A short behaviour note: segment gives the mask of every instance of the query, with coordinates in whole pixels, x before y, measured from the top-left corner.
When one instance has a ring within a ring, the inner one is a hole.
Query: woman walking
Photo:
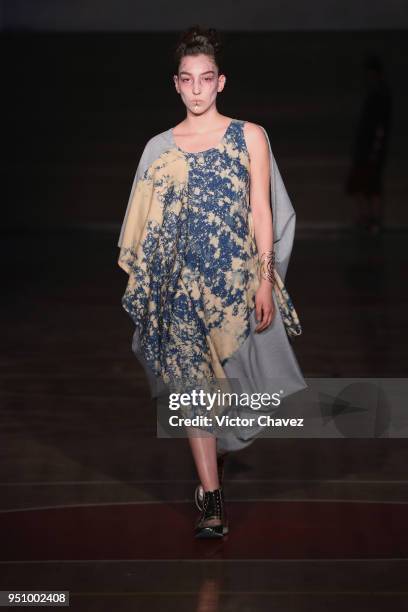
[[[182,34],[175,52],[176,68],[173,83],[186,108],[186,118],[176,126],[154,136],[147,142],[137,169],[118,243],[120,250],[118,263],[130,277],[121,303],[135,323],[133,350],[144,367],[151,386],[152,395],[158,397],[162,389],[186,390],[222,380],[241,382],[245,389],[260,392],[283,389],[286,396],[307,387],[291,346],[289,330],[294,336],[302,332],[293,306],[282,285],[290,258],[295,228],[295,214],[274,159],[266,130],[257,124],[219,114],[215,101],[227,82],[220,59],[220,42],[215,29],[205,30],[196,25]],[[212,428],[189,428],[188,437],[200,482],[194,494],[201,513],[195,528],[195,537],[223,537],[228,531],[222,479],[225,455],[249,445],[262,428],[233,427],[226,435],[215,435]],[[282,290],[287,302],[282,303]]]

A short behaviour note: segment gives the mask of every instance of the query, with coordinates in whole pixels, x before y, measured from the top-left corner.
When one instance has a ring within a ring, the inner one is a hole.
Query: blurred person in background
[[[392,110],[392,98],[389,86],[385,78],[382,63],[378,56],[372,55],[366,58],[364,62],[364,78],[366,93],[359,116],[352,155],[352,162],[346,183],[346,195],[355,196],[357,203],[357,211],[355,219],[357,227],[368,231],[374,235],[379,233],[383,225],[384,217],[384,201],[383,172],[387,156]]]

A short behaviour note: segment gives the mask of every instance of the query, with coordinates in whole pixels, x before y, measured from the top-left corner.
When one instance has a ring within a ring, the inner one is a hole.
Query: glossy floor
[[[368,604],[372,610],[399,609],[407,600],[406,578],[408,566],[406,525],[408,494],[406,470],[408,448],[405,439],[261,439],[228,460],[225,478],[231,533],[222,542],[194,541],[191,534],[196,515],[192,501],[196,475],[186,440],[157,439],[155,414],[144,375],[130,349],[132,323],[119,304],[127,277],[116,265],[116,233],[44,233],[4,236],[2,260],[13,251],[13,259],[3,276],[3,321],[8,323],[3,345],[0,447],[1,589],[69,589],[73,610],[212,610],[356,610]],[[305,376],[340,377],[406,377],[407,367],[406,285],[401,280],[407,262],[406,235],[389,232],[375,238],[346,233],[299,233],[287,282],[306,331],[294,345]]]

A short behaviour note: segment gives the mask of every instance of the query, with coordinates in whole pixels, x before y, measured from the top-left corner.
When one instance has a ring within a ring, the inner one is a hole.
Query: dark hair
[[[217,66],[219,74],[223,71],[223,46],[219,32],[213,28],[202,28],[197,24],[192,26],[181,34],[174,51],[175,72],[178,72],[179,67],[181,60],[184,56],[192,55],[205,54],[211,56]]]

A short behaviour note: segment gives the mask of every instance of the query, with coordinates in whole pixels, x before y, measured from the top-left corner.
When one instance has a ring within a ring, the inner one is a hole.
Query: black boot
[[[218,473],[219,485],[222,489],[223,485],[224,471],[225,459],[228,453],[226,452],[222,454],[217,454],[217,469]],[[203,510],[204,490],[200,483],[195,489],[194,497],[196,506],[200,512]]]
[[[212,491],[208,491],[204,492],[203,508],[199,519],[195,527],[195,538],[222,538],[224,534],[228,533],[228,528],[226,524],[226,520],[224,504],[224,500],[222,488],[219,488]]]

